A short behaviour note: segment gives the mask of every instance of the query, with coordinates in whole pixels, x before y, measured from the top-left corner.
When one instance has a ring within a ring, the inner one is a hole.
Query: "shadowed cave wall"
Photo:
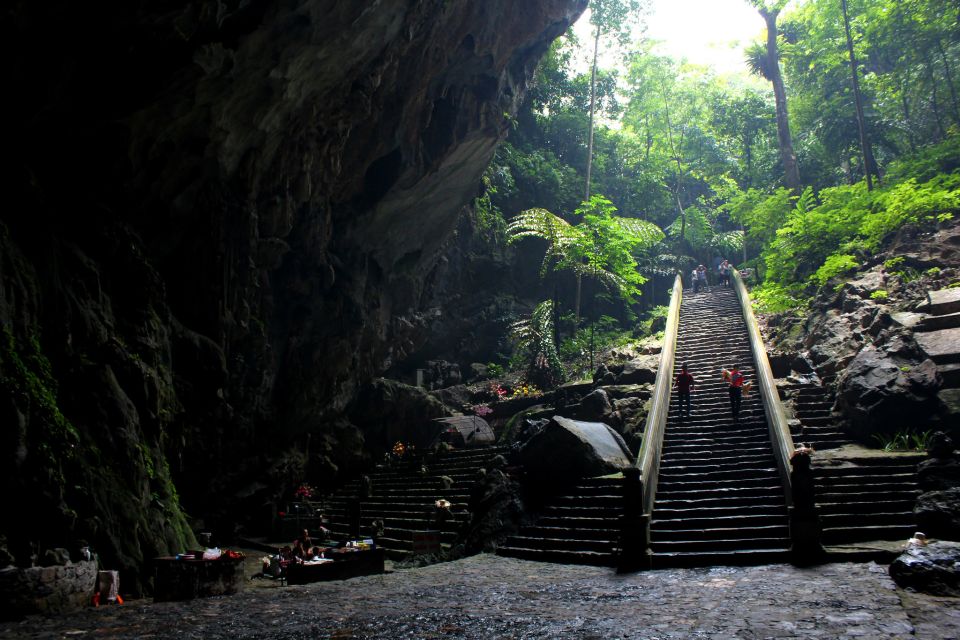
[[[342,416],[363,382],[399,364],[422,345],[469,269],[460,263],[470,231],[461,217],[541,55],[583,10],[587,0],[385,0],[377,2],[200,0],[193,2],[79,4],[17,2],[3,11],[2,30],[9,67],[5,190],[10,196],[0,215],[1,443],[5,547],[19,565],[42,548],[91,541],[108,562],[135,576],[144,559],[194,543],[184,510],[192,515],[226,513],[225,503],[255,505],[303,468],[306,433],[314,465],[329,475],[361,462],[366,434]]]

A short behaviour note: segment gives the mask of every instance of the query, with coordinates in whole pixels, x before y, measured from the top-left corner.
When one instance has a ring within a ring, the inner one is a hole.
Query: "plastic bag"
[[[221,554],[220,548],[207,548],[203,553],[202,560],[215,560],[219,558]]]

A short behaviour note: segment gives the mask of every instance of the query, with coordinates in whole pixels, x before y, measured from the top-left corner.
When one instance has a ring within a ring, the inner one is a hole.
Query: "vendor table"
[[[328,554],[334,561],[316,565],[304,564],[290,564],[285,569],[287,583],[291,585],[305,584],[318,581],[341,580],[360,576],[384,573],[385,550],[381,548],[376,549],[333,552]]]

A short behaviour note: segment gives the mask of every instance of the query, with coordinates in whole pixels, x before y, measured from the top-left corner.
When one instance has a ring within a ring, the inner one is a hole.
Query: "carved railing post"
[[[812,564],[822,560],[825,553],[821,543],[821,524],[818,510],[816,506],[814,473],[811,464],[811,449],[799,448],[791,458],[791,476],[792,504],[789,509],[792,563],[800,565]]]

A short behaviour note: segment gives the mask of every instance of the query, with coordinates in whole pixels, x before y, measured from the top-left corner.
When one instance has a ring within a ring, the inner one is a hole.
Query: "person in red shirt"
[[[729,384],[729,393],[731,408],[735,423],[738,419],[741,406],[745,380],[744,374],[740,371],[735,363],[729,371],[724,369],[723,373],[723,377]]]
[[[678,393],[678,397],[680,413],[680,419],[684,419],[684,407],[686,407],[686,416],[690,417],[691,398],[690,394],[695,385],[694,378],[688,371],[687,365],[683,363],[681,373],[676,377],[675,388]]]

